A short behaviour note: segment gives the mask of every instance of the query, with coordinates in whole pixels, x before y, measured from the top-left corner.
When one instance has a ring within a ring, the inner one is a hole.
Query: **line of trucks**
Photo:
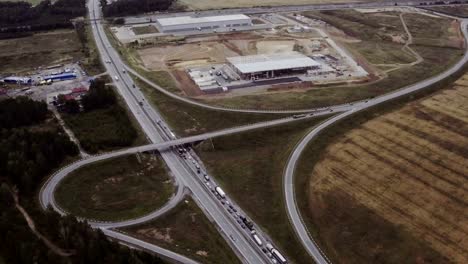
[[[206,186],[210,189],[221,202],[223,205],[227,205],[228,209],[227,208],[228,212],[238,217],[237,222],[241,225],[243,229],[247,227],[253,240],[272,261],[274,263],[286,264],[288,262],[283,255],[269,243],[264,246],[263,242],[255,230],[253,222],[246,217],[237,213],[237,209],[226,199],[226,194],[221,187],[217,186],[213,189],[211,186],[209,176],[205,173],[203,173],[203,178],[205,181]],[[195,165],[198,174],[201,174],[201,168],[195,161],[188,153],[186,149],[181,147],[178,150],[179,155],[185,159],[192,160]]]
[[[265,253],[271,258],[272,256],[277,261],[273,263],[279,262],[277,263],[285,264],[288,262],[287,261],[282,254],[269,243],[268,243],[264,246],[267,248],[263,248],[263,242],[257,234],[252,221],[251,221],[247,218],[245,216],[239,215],[239,217],[242,222],[250,231],[252,237],[255,242],[262,250]],[[215,189],[216,194],[223,200],[226,196],[225,192],[218,186]]]

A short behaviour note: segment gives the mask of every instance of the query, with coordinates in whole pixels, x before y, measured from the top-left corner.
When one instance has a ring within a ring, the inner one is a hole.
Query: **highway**
[[[168,147],[175,145],[203,140],[211,137],[231,134],[273,125],[278,125],[294,121],[292,117],[284,119],[203,134],[196,136],[178,139],[173,134],[158,112],[147,103],[144,96],[138,87],[133,88],[133,80],[124,70],[133,71],[124,65],[117,52],[112,47],[100,22],[100,9],[96,0],[90,0],[88,7],[92,22],[93,34],[103,62],[110,61],[110,63],[103,63],[109,73],[115,81],[116,88],[122,96],[133,114],[152,143],[148,145],[104,154],[87,158],[74,163],[64,168],[52,176],[40,191],[40,200],[43,207],[50,205],[59,212],[64,212],[55,202],[53,194],[56,186],[66,175],[80,167],[93,162],[138,152],[161,149],[161,155],[174,176],[178,186],[178,191],[172,200],[182,199],[183,189],[190,190],[194,199],[211,220],[221,229],[223,235],[244,263],[265,263],[270,262],[253,243],[250,238],[230,217],[219,203],[196,176],[193,166],[183,159]],[[355,112],[392,99],[424,88],[454,73],[467,61],[466,52],[463,59],[451,68],[441,74],[395,92],[372,99],[351,104],[345,104],[328,108],[315,109],[302,111],[313,112],[315,116],[331,113],[329,109],[333,112],[344,112],[321,125],[322,129]],[[286,198],[288,213],[293,224],[295,230],[308,251],[318,263],[326,263],[326,259],[320,251],[311,240],[297,210],[294,198],[293,174],[297,159],[305,146],[315,135],[310,136],[316,128],[297,146],[289,161],[285,176],[285,183],[284,190]],[[161,254],[183,263],[192,263],[185,257],[174,253],[170,254],[158,247],[148,248],[148,243],[121,234],[109,229],[118,226],[139,223],[140,218],[119,223],[94,223],[96,227],[103,229],[110,236],[123,242]],[[217,108],[213,110],[222,110],[242,112],[253,112],[257,110],[248,110]],[[463,33],[466,40],[466,21],[462,21]],[[237,238],[235,243],[229,240],[229,236]],[[170,209],[173,205],[169,204],[162,208]],[[153,213],[153,217],[160,215],[159,211]],[[271,113],[273,111],[262,111]]]
[[[329,263],[329,261],[310,235],[303,221],[295,200],[294,185],[294,172],[301,154],[309,143],[312,140],[323,130],[341,120],[357,112],[414,92],[428,87],[448,77],[461,69],[468,61],[468,35],[467,30],[468,20],[464,19],[461,24],[461,28],[465,39],[465,54],[456,64],[442,73],[412,85],[403,88],[396,91],[370,100],[364,105],[355,105],[351,110],[344,112],[329,119],[315,128],[305,136],[295,148],[289,158],[284,175],[284,192],[288,214],[290,220],[297,235],[308,252],[318,264],[324,264]]]
[[[93,22],[91,26],[94,38],[104,66],[113,79],[117,90],[124,99],[129,109],[135,117],[151,142],[158,144],[176,137],[156,110],[148,103],[138,87],[133,88],[134,82],[124,69],[124,65],[117,52],[111,45],[104,31],[103,26],[99,23],[101,16],[101,11],[97,0],[89,0],[88,9]],[[184,186],[190,190],[195,201],[207,215],[219,228],[227,241],[242,262],[247,263],[269,263],[270,261],[252,241],[248,234],[243,230],[220,204],[213,194],[203,185],[202,181],[196,178],[195,168],[172,150],[160,152],[162,157],[179,184]],[[86,161],[79,161],[65,168],[51,178],[41,190],[41,203],[44,208],[50,204],[55,210],[62,211],[56,203],[53,194],[55,188],[59,181],[70,172],[84,165]],[[122,155],[122,151],[92,157],[91,159],[101,160]],[[142,248],[143,241],[126,240],[122,241]],[[235,238],[235,242],[231,241],[228,237]],[[165,252],[157,251],[155,253],[165,254]],[[107,225],[104,229],[112,226]],[[130,154],[130,150],[125,150]]]

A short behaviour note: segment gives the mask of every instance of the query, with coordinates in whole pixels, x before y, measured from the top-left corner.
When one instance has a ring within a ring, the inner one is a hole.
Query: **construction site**
[[[152,19],[150,23],[117,27],[112,27],[111,30],[119,41],[126,45],[138,46],[137,53],[143,67],[149,71],[165,71],[170,73],[183,93],[190,96],[218,93],[224,93],[242,88],[242,92],[247,94],[254,89],[247,88],[265,89],[272,88],[280,89],[286,87],[309,87],[325,84],[364,82],[369,80],[369,72],[360,66],[346,50],[338,45],[323,30],[324,25],[322,21],[292,14],[264,14],[256,16],[247,16],[242,14],[220,17],[184,17]],[[151,32],[146,34],[138,34],[134,32]],[[146,30],[149,26],[154,29]]]

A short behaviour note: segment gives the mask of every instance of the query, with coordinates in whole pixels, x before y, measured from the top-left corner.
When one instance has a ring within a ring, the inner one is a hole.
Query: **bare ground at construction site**
[[[397,111],[383,115],[365,123],[347,133],[327,148],[309,176],[308,193],[308,210],[306,214],[324,245],[332,256],[340,262],[353,263],[384,263],[377,260],[386,259],[385,263],[468,263],[468,117],[468,75],[465,75],[452,86],[435,95],[410,104]]]

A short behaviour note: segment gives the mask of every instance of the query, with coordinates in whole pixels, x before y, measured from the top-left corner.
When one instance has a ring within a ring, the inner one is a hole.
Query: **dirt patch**
[[[179,84],[179,87],[183,90],[184,94],[190,97],[195,96],[203,95],[203,93],[199,88],[193,81],[185,71],[186,70],[173,70],[172,74]]]
[[[171,229],[170,228],[166,228],[161,230],[156,228],[145,228],[147,229],[143,229],[137,230],[137,233],[147,237],[151,239],[154,239],[166,242],[167,243],[173,243],[174,240],[171,238],[170,233]]]

